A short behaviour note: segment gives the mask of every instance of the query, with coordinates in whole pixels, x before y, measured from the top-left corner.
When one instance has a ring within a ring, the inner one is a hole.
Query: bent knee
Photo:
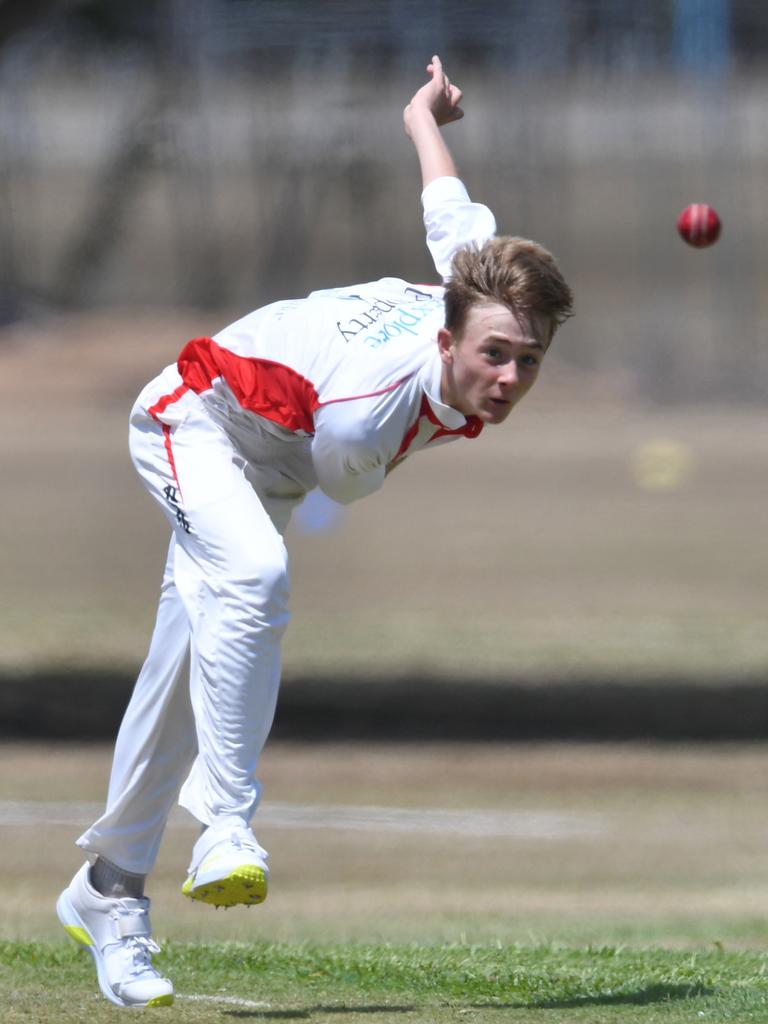
[[[228,552],[226,558],[213,558],[198,560],[185,557],[183,552],[177,557],[175,567],[175,580],[188,614],[194,623],[199,617],[229,620],[240,623],[242,628],[279,626],[287,622],[289,593],[290,589],[287,553],[281,538],[265,543],[261,540]]]
[[[230,574],[224,584],[224,588],[241,596],[246,602],[260,605],[266,602],[275,605],[287,605],[290,587],[287,555],[283,545],[273,545],[268,550],[262,549],[252,555],[243,559],[234,572]]]

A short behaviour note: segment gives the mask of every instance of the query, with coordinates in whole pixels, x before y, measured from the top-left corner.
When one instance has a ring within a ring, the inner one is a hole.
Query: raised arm
[[[418,90],[404,110],[404,124],[406,132],[413,142],[419,159],[424,189],[438,177],[458,177],[455,164],[439,127],[463,118],[463,112],[459,106],[462,95],[461,90],[451,84],[443,69],[439,56],[435,55],[427,67],[431,79]]]
[[[492,212],[484,205],[472,202],[457,172],[453,158],[440,130],[441,126],[463,118],[463,112],[459,106],[462,96],[461,91],[451,83],[445,74],[439,57],[435,55],[427,68],[431,78],[417,91],[404,111],[405,130],[413,142],[419,159],[423,182],[422,200],[427,244],[438,272],[445,281],[449,277],[453,255],[460,248],[469,244],[480,245],[495,234],[496,224]]]

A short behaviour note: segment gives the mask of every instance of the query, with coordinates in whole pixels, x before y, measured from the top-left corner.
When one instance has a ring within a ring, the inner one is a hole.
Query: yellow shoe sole
[[[195,875],[189,876],[182,887],[182,893],[192,899],[217,907],[230,907],[238,905],[252,906],[262,903],[267,897],[267,875],[262,869],[252,865],[247,865],[234,870],[227,875],[212,881],[197,884]]]
[[[158,996],[151,999],[144,1005],[148,1007],[170,1006],[174,1004],[174,994],[165,994],[167,995]]]

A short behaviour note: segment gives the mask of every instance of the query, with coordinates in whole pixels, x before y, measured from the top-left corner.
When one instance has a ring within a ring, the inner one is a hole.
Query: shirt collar
[[[451,430],[459,430],[467,424],[467,418],[459,411],[440,400],[441,390],[442,364],[439,353],[436,349],[434,354],[424,366],[421,373],[421,381],[423,390],[433,412],[442,425]]]

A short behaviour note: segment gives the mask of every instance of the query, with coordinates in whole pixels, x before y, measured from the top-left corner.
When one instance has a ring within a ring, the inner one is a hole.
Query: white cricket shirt
[[[415,285],[394,277],[373,282],[314,292],[305,298],[276,302],[246,315],[211,338],[196,338],[184,347],[175,367],[169,367],[150,391],[149,413],[159,422],[171,426],[183,417],[187,392],[196,394],[211,417],[226,431],[237,451],[254,467],[259,488],[280,497],[298,496],[317,485],[333,500],[346,504],[381,488],[388,468],[418,450],[461,437],[477,437],[483,424],[442,403],[440,393],[441,366],[435,337],[444,323],[443,285]],[[471,201],[462,182],[451,176],[434,180],[422,193],[427,244],[442,280],[446,280],[454,251],[468,243],[482,243],[495,233],[495,220],[489,208]]]

